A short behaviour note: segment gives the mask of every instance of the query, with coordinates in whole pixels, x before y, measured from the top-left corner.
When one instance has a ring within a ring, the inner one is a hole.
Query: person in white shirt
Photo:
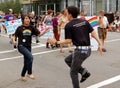
[[[104,43],[106,38],[107,32],[107,27],[109,27],[109,23],[107,17],[104,16],[104,11],[100,11],[99,14],[100,14],[98,18],[99,22],[98,33],[100,39],[102,43],[102,47],[104,47]],[[106,52],[106,49],[104,48],[101,50],[104,52]]]

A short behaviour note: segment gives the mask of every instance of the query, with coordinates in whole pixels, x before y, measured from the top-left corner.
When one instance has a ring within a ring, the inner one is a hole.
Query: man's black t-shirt
[[[65,29],[65,39],[72,39],[73,44],[76,46],[90,46],[90,39],[89,32],[90,34],[93,30],[93,29],[89,23],[87,22],[89,21],[79,19],[75,19],[66,24]]]
[[[36,30],[33,26],[25,26],[21,25],[23,26],[19,26],[16,31],[15,34],[16,37],[18,37],[18,45],[22,45],[30,47],[31,45],[32,39],[32,35],[36,35],[36,37],[39,33],[40,35],[40,31]]]

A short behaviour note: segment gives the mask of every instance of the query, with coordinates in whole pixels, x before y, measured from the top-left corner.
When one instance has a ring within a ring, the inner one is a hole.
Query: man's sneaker
[[[81,83],[85,81],[88,77],[90,77],[91,74],[88,72],[87,72],[83,75],[82,76],[82,77],[80,81]]]

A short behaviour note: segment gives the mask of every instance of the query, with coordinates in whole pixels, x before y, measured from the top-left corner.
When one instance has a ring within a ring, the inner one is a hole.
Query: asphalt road
[[[69,73],[69,69],[67,65],[65,64],[64,59],[66,56],[70,54],[67,48],[64,48],[64,53],[60,53],[59,49],[46,49],[45,46],[45,41],[44,39],[40,39],[40,43],[39,44],[33,43],[32,46],[33,47],[32,52],[34,56],[33,71],[33,73],[36,77],[35,81],[28,78],[26,82],[21,82],[23,81],[19,80],[23,64],[23,58],[21,54],[15,49],[13,47],[10,43],[9,45],[9,39],[7,35],[3,33],[0,36],[0,88],[72,88],[72,84]],[[91,56],[83,63],[83,66],[88,69],[91,74],[90,78],[85,81],[85,82],[80,84],[81,88],[120,88],[120,33],[119,33],[112,32],[108,33],[107,39],[105,45],[107,52],[103,53],[102,57],[97,51],[92,52]],[[79,78],[81,78],[81,75],[79,75]],[[34,42],[34,37],[33,40]]]

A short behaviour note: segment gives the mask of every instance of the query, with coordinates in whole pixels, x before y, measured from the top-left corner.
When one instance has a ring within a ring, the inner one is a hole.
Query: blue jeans
[[[18,45],[18,50],[24,57],[24,64],[21,74],[22,77],[26,76],[25,75],[27,71],[29,73],[27,74],[32,74],[32,69],[33,57],[31,51],[31,47],[26,47],[22,45]]]
[[[70,67],[70,75],[72,80],[73,86],[73,88],[80,88],[79,83],[78,74],[79,72],[82,76],[83,75],[88,71],[86,69],[81,66],[83,62],[86,58],[90,56],[91,52],[91,49],[75,49],[74,53],[69,55],[69,56],[65,58],[65,59],[66,64]]]

